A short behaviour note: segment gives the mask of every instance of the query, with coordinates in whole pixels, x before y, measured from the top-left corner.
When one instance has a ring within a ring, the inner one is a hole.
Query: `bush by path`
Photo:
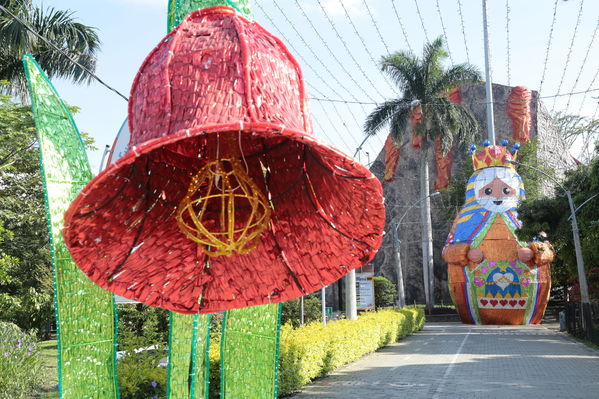
[[[363,356],[389,344],[396,342],[422,328],[424,324],[424,309],[390,309],[362,314],[356,321],[342,320],[330,322],[325,326],[320,322],[314,322],[295,329],[289,324],[282,326],[280,345],[279,368],[279,396],[284,396],[300,389],[314,379],[325,376],[337,368],[357,360]],[[210,357],[210,375],[211,397],[217,398],[219,389],[220,345],[215,339],[211,344]]]

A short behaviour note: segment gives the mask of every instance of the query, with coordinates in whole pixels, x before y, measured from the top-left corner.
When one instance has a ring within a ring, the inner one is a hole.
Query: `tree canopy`
[[[53,320],[52,312],[53,284],[44,198],[39,161],[39,152],[35,127],[30,107],[13,101],[7,95],[0,95],[0,320],[10,321],[27,330],[35,329],[39,332],[44,332],[51,328]],[[93,148],[93,141],[88,134],[81,133],[88,148]],[[70,112],[77,112],[77,107],[70,107]],[[8,82],[0,82],[1,87]]]
[[[442,141],[442,148],[446,151],[456,144],[474,142],[478,127],[476,120],[468,110],[461,105],[452,103],[446,96],[450,90],[462,84],[479,82],[482,78],[477,68],[469,64],[460,64],[444,69],[443,62],[448,57],[442,38],[438,37],[433,42],[425,44],[421,58],[408,51],[401,51],[382,57],[381,69],[395,84],[401,92],[401,97],[388,100],[377,106],[365,121],[364,129],[367,134],[374,134],[386,126],[390,127],[390,133],[397,143],[401,144],[402,138],[406,131],[410,115],[416,106],[422,106],[422,122],[415,125],[415,134],[422,137],[428,143],[440,137]]]
[[[519,216],[523,223],[523,228],[517,232],[520,238],[527,241],[541,232],[546,233],[548,239],[557,250],[557,255],[552,270],[552,278],[555,285],[566,285],[569,279],[577,275],[576,261],[570,217],[571,212],[566,197],[561,189],[557,188],[554,197],[522,201],[518,210]],[[583,205],[576,213],[579,227],[583,256],[587,271],[599,264],[599,195],[592,197],[599,193],[599,157],[587,165],[579,165],[577,169],[566,173],[566,177],[562,184],[566,189],[571,191],[576,207]],[[599,146],[595,153],[599,155]]]
[[[57,77],[69,79],[76,83],[90,82],[91,76],[80,67],[69,61],[66,57],[29,31],[18,21],[4,12],[0,11],[0,80],[5,80],[11,83],[0,87],[2,93],[9,94],[20,98],[25,101],[27,97],[27,85],[21,59],[24,54],[29,53],[34,57],[50,78]],[[22,20],[34,30],[59,48],[65,51],[70,57],[89,70],[94,72],[96,64],[96,55],[100,46],[100,41],[95,29],[76,21],[71,10],[58,10],[50,7],[45,9],[35,6],[31,0],[0,0],[0,4]]]

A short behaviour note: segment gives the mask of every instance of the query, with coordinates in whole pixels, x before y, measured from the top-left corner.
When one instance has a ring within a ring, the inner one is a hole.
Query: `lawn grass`
[[[57,353],[58,355],[57,340],[39,341],[39,347],[40,351],[39,354],[40,360],[43,366],[42,372],[43,374],[43,384],[38,389],[32,398],[39,399],[44,399],[59,398],[59,393],[55,389],[58,383]]]

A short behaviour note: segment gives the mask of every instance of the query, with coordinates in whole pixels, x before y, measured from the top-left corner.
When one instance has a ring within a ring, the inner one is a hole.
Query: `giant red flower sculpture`
[[[251,23],[227,7],[214,7],[192,13],[152,51],[143,64],[133,84],[129,106],[129,125],[131,136],[128,152],[93,180],[82,190],[65,215],[64,239],[79,267],[101,287],[131,299],[183,313],[206,313],[291,299],[324,287],[372,258],[381,243],[384,220],[384,208],[380,183],[367,169],[346,155],[314,139],[300,67],[281,42],[256,23]]]

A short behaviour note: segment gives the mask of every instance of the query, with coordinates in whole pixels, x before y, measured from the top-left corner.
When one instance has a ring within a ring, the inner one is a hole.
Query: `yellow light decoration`
[[[208,163],[192,178],[186,195],[180,203],[177,210],[177,222],[180,229],[186,236],[200,245],[208,256],[232,255],[234,251],[239,254],[245,254],[256,248],[262,233],[267,227],[270,220],[271,210],[267,199],[255,182],[248,176],[239,159],[219,159]]]

